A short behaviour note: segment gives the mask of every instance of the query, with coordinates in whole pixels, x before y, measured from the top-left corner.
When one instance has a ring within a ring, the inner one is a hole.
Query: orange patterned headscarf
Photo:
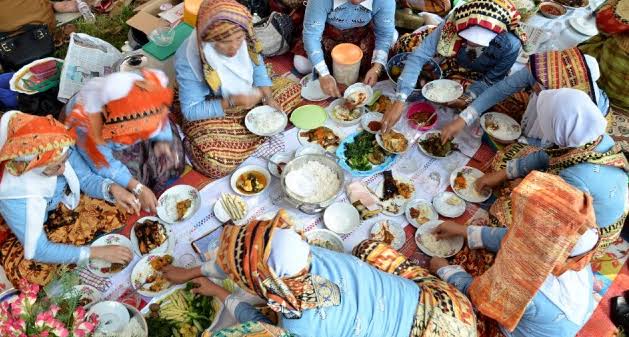
[[[2,124],[0,131],[0,161],[8,170],[12,174],[18,176],[32,169],[45,166],[54,162],[63,156],[64,149],[75,144],[75,134],[67,130],[65,126],[50,116],[43,117],[26,114],[18,111],[10,111],[5,113],[2,120],[9,119],[6,125]],[[23,157],[33,157],[28,160],[19,160]]]
[[[88,113],[81,102],[76,104],[66,121],[69,126],[77,126],[87,131],[87,138],[78,144],[86,151],[95,164],[100,167],[107,165],[107,161],[97,148],[98,144],[108,141],[120,144],[129,145],[148,139],[168,122],[169,107],[174,99],[172,90],[164,86],[155,72],[147,69],[141,69],[143,79],[134,82],[130,90],[125,97],[107,102],[100,114],[96,113]]]
[[[556,175],[533,171],[512,191],[512,225],[503,239],[494,264],[487,272],[474,279],[469,289],[469,295],[476,308],[485,315],[495,320],[510,331],[514,330],[522,317],[527,306],[550,274],[557,276],[568,270],[580,271],[589,264],[595,249],[580,256],[568,259],[573,248],[584,232],[596,227],[592,198],[587,194],[575,188]]]
[[[267,305],[273,310],[283,315],[287,318],[301,318],[302,310],[320,307],[334,306],[340,304],[340,291],[337,285],[320,276],[309,274],[310,265],[294,276],[281,278],[277,276],[269,266],[268,262],[271,251],[272,241],[275,229],[291,229],[293,226],[284,210],[280,210],[272,221],[263,221],[255,220],[244,226],[226,225],[221,236],[217,259],[217,263],[228,276],[242,288],[267,300]]]

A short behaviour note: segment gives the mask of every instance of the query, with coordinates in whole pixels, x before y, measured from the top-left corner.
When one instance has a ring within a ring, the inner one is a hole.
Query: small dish
[[[306,155],[314,154],[315,155],[325,155],[326,151],[326,150],[321,147],[320,145],[311,143],[308,143],[303,145],[303,146],[296,150],[295,154],[295,158]]]
[[[412,145],[410,141],[406,135],[400,131],[395,129],[386,132],[392,132],[398,134],[402,136],[406,139],[406,148],[402,151],[394,151],[386,147],[382,138],[382,134],[380,132],[376,134],[376,141],[380,147],[386,151],[386,152],[396,154],[402,154],[407,152],[408,150]]]
[[[149,40],[156,44],[157,46],[164,47],[169,46],[173,42],[176,32],[174,28],[168,27],[159,27],[152,31],[148,36]]]
[[[366,110],[364,107],[356,107],[351,111],[359,111],[355,114],[355,118],[348,120],[341,119],[335,110],[338,107],[342,105],[346,102],[346,98],[340,98],[333,101],[326,109],[329,116],[334,122],[340,125],[345,127],[355,125],[359,123],[361,119],[361,117],[365,114]]]
[[[361,83],[356,83],[351,85],[345,90],[344,94],[344,98],[349,101],[354,102],[356,106],[360,107],[364,107],[368,103],[370,102],[374,94],[373,89],[369,86],[365,84]]]
[[[240,225],[245,224],[247,213],[248,215],[248,206],[245,200],[239,196],[226,193],[222,193],[220,197],[216,201],[213,207],[213,211],[215,216],[220,222],[224,223],[232,220],[235,224]]]
[[[99,323],[95,331],[105,334],[113,334],[124,330],[131,318],[126,306],[119,302],[111,301],[103,301],[93,305],[87,313],[85,317],[89,317],[94,314],[98,317]]]
[[[343,234],[349,234],[360,225],[360,216],[357,210],[350,203],[334,203],[325,210],[323,218],[325,226],[329,229],[336,233]]]
[[[308,74],[302,78],[301,82],[300,82],[302,86],[301,91],[301,96],[306,100],[315,102],[327,100],[331,96],[326,95],[321,89],[319,80],[312,80],[312,74]]]
[[[495,112],[490,112],[483,114],[480,118],[480,125],[485,132],[493,139],[500,143],[507,144],[513,143],[515,141],[521,136],[522,130],[518,122],[506,114]]]
[[[482,194],[477,192],[475,186],[475,181],[484,175],[484,173],[475,168],[464,166],[453,171],[450,177],[450,184],[453,190],[458,196],[467,201],[475,203],[483,202],[490,198],[492,193],[490,189],[486,190]]]
[[[441,131],[437,130],[431,130],[424,133],[418,138],[417,143],[419,150],[424,154],[429,157],[437,159],[441,159],[446,158],[453,154],[458,147],[452,140],[445,144],[449,144],[450,148],[445,147],[441,142],[440,137]],[[438,144],[439,148],[435,148],[432,150],[439,151],[444,151],[445,155],[440,157],[438,154],[429,152],[424,146],[428,146],[428,144],[423,144],[425,141],[430,139],[430,141],[435,142],[436,140],[430,138],[434,138],[439,137]]]
[[[562,16],[566,14],[567,10],[565,7],[560,4],[553,2],[548,1],[550,2],[542,2],[539,6],[539,10],[541,14],[545,17],[552,19],[554,19]]]
[[[438,220],[433,220],[419,227],[418,228],[415,234],[415,241],[419,249],[426,254],[430,256],[446,258],[453,256],[462,249],[464,242],[464,238],[461,236],[457,236],[452,238],[437,240],[434,237],[433,231],[444,221]],[[436,247],[443,251],[437,251]]]
[[[238,194],[245,196],[253,196],[261,194],[267,189],[271,182],[271,173],[263,167],[256,165],[247,165],[236,170],[231,176],[230,183],[233,190]],[[250,193],[246,189],[249,185],[252,189]]]
[[[317,127],[322,126],[328,117],[327,113],[322,107],[315,105],[305,105],[297,108],[291,113],[290,120],[293,125],[301,129],[308,130],[313,129]]]
[[[406,241],[406,234],[402,226],[396,222],[391,221],[387,220],[378,220],[372,227],[370,233],[370,238],[377,240],[379,240],[383,230],[383,225],[386,224],[388,225],[389,231],[393,237],[391,245],[394,249],[398,250],[402,248]]]
[[[363,115],[360,120],[361,126],[364,130],[368,132],[373,134],[377,134],[380,130],[382,126],[381,122],[383,118],[383,114],[378,112],[370,112]]]
[[[248,112],[245,118],[245,125],[248,130],[253,133],[260,136],[273,136],[280,133],[285,129],[288,122],[288,117],[283,112],[279,111],[272,107],[265,105],[264,106],[260,106],[253,109]]]
[[[194,215],[200,208],[201,204],[201,199],[199,191],[195,188],[189,185],[176,185],[167,190],[159,197],[157,205],[157,214],[160,219],[170,224],[179,223],[188,219]]]
[[[315,246],[327,249],[341,253],[345,252],[344,251],[344,247],[342,239],[335,233],[329,230],[325,229],[321,229],[317,228],[309,231],[304,234],[309,244]]]
[[[591,20],[587,20],[582,17],[574,17],[567,20],[571,27],[579,33],[586,36],[593,36],[598,34],[598,30],[596,26],[595,21]]]
[[[426,99],[436,103],[442,104],[447,103],[453,101],[457,99],[463,95],[464,90],[461,84],[455,81],[446,79],[438,79],[440,80],[435,80],[428,83],[422,88],[422,94]]]
[[[293,158],[293,156],[287,153],[283,152],[278,152],[271,156],[270,160],[267,165],[267,168],[272,175],[280,179],[282,172],[284,166],[285,167]],[[277,164],[283,165],[283,167],[279,167]]]
[[[110,277],[124,270],[128,265],[121,266],[117,264],[113,264],[107,261],[98,259],[89,259],[88,268],[93,274],[105,278]],[[92,243],[89,247],[96,247],[117,245],[127,247],[131,251],[133,251],[132,243],[127,237],[117,234],[109,234],[101,237]]]
[[[441,192],[434,197],[432,203],[435,210],[441,215],[445,217],[452,218],[456,218],[460,216],[464,213],[466,209],[466,202],[454,193],[447,191],[443,191],[445,192]]]
[[[421,199],[417,199],[411,201],[407,203],[405,211],[405,215],[410,224],[417,228],[426,223],[432,220],[436,220],[438,216],[437,212],[433,208],[430,202],[426,200]]]
[[[130,234],[130,240],[132,244],[133,250],[136,255],[141,256],[149,254],[165,254],[174,249],[174,239],[168,225],[163,222],[159,218],[151,216],[147,216],[140,219],[136,221],[132,227]],[[136,225],[144,223],[146,221],[155,221],[159,222],[166,236],[166,240],[159,246],[145,253],[141,253],[140,246],[136,233]]]

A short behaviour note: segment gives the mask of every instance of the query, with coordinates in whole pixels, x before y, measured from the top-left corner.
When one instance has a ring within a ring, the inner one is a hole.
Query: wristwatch
[[[132,193],[137,197],[141,194],[145,186],[140,183],[139,183],[133,188]]]

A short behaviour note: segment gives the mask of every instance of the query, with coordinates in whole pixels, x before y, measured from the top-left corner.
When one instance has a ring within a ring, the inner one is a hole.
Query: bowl
[[[99,326],[95,329],[99,332],[106,334],[110,334],[122,331],[130,321],[131,317],[130,313],[125,305],[119,302],[111,301],[104,301],[94,304],[86,314],[87,318],[93,314],[99,318]]]
[[[380,129],[376,130],[372,130],[368,127],[371,122],[379,122],[381,128],[381,122],[383,118],[383,114],[378,112],[369,112],[361,117],[361,127],[366,131],[373,134],[379,133]]]
[[[553,2],[542,2],[539,7],[539,10],[541,14],[545,17],[552,19],[560,17],[566,14],[567,10],[563,5]]]
[[[350,203],[342,203],[338,202],[331,205],[325,210],[323,219],[326,227],[336,233],[343,234],[349,234],[360,225],[360,216],[358,211]]]
[[[323,229],[318,229],[318,228],[307,232],[304,234],[309,244],[319,246],[312,243],[312,241],[317,240],[325,241],[329,243],[331,247],[327,248],[328,249],[342,253],[344,251],[344,247],[342,239],[335,233],[329,230]]]
[[[305,143],[307,144],[304,144],[299,148],[295,151],[295,158],[307,155],[325,155],[326,151],[325,149],[318,144],[309,143]]]
[[[419,115],[425,115],[425,119],[430,118],[431,115],[436,112],[435,107],[430,104],[426,102],[415,102],[410,105],[407,111],[406,115],[408,119],[409,126],[417,130],[422,131],[427,131],[433,128],[436,124],[438,120],[438,114],[431,118],[430,124],[421,126],[412,118]]]
[[[253,196],[258,195],[262,193],[267,189],[271,182],[271,175],[268,170],[261,166],[255,165],[247,165],[236,170],[232,175],[230,180],[230,184],[233,190],[237,193],[243,196]],[[240,176],[249,172],[253,172],[257,173],[256,178],[264,177],[262,178],[265,180],[264,186],[260,191],[256,192],[249,193],[240,190],[237,186],[237,182]]]
[[[344,92],[344,98],[348,100],[354,94],[361,91],[365,95],[365,99],[356,106],[363,107],[370,102],[374,95],[373,89],[369,86],[365,84],[361,83],[355,83],[347,88]]]
[[[404,68],[406,60],[411,53],[399,53],[388,60],[386,69],[387,75],[390,80],[397,85],[397,81],[401,73]],[[431,59],[427,64],[431,64],[434,68],[434,72],[436,76],[435,80],[436,79],[442,79],[442,71],[438,63]],[[413,92],[416,93],[420,93],[421,89],[421,86],[416,86]],[[398,68],[400,73],[399,74],[394,70],[394,66]]]
[[[270,106],[265,105],[259,106],[249,111],[245,118],[245,127],[251,132],[259,136],[273,136],[280,133],[285,129],[288,122],[288,118],[286,114]],[[260,126],[261,122],[267,119],[266,126]],[[269,125],[270,123],[274,123],[273,125]]]
[[[165,47],[170,45],[173,41],[175,36],[175,30],[170,27],[159,27],[154,30],[150,33],[148,37],[150,41],[161,47]]]
[[[282,167],[284,167],[293,157],[291,154],[283,152],[278,152],[271,156],[270,160],[267,164],[267,168],[272,175],[278,178],[282,177],[281,176],[281,170],[277,164],[283,164]]]
[[[349,121],[343,120],[337,118],[333,111],[336,106],[341,105],[345,103],[345,98],[339,98],[332,102],[326,109],[329,116],[335,123],[340,125],[344,127],[355,125],[359,123],[361,118],[366,112],[366,107],[356,107],[360,111],[358,116],[354,119]]]

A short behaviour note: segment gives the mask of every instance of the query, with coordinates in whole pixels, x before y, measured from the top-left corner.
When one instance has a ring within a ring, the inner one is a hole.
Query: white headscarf
[[[271,245],[271,250],[268,262],[269,267],[273,270],[278,277],[289,277],[295,275],[308,266],[308,260],[310,252],[310,247],[295,231],[288,229],[279,229],[274,229]]]
[[[0,184],[0,199],[26,199],[25,240],[22,244],[24,245],[24,255],[26,259],[30,259],[34,258],[39,237],[43,234],[43,226],[47,212],[47,203],[46,198],[52,198],[55,192],[57,183],[57,176],[47,176],[43,174],[45,167],[39,167],[28,171],[19,176],[13,176],[5,167]],[[66,161],[63,174],[69,186],[71,193],[63,196],[62,201],[69,209],[74,209],[78,205],[80,198],[80,187],[78,177],[68,161]],[[4,114],[0,120],[0,148],[2,148],[7,140],[9,123],[11,118],[19,111],[9,111]],[[67,147],[64,151],[68,151]]]
[[[202,51],[209,65],[217,72],[221,82],[221,95],[226,96],[241,94],[250,94],[253,90],[253,64],[248,49],[246,41],[243,41],[241,46],[235,56],[231,57],[226,56],[215,50],[213,46],[213,42],[207,42],[202,44]]]
[[[607,122],[598,108],[587,94],[580,90],[568,88],[561,88],[563,89],[544,90],[540,93],[537,99],[537,117],[533,124],[533,128],[537,128],[541,131],[542,141],[555,144],[561,147],[579,147],[593,141],[598,137],[604,134],[606,130]]]
[[[496,37],[496,33],[488,29],[476,25],[465,29],[458,33],[459,36],[468,41],[481,46],[485,47],[489,46],[490,42]]]

